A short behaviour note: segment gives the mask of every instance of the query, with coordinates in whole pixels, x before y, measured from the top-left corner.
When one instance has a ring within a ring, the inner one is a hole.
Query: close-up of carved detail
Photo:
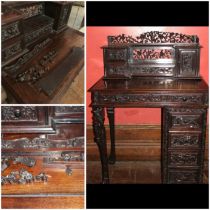
[[[183,165],[181,166],[188,165],[192,165],[196,166],[198,163],[198,154],[171,154],[169,158],[169,164],[174,165]]]
[[[135,37],[125,35],[125,34],[120,35],[116,36],[109,36],[108,39],[109,44],[119,44],[138,43],[146,44],[151,43],[198,43],[199,41],[198,37],[196,36],[187,35],[179,33],[169,32],[164,32],[154,31],[150,31],[152,32],[147,32]]]
[[[32,139],[27,138],[23,138],[10,140],[2,140],[2,149],[12,149],[16,148],[16,149],[20,148],[25,149],[32,149],[51,148],[63,148],[80,147],[84,147],[84,137],[77,137],[67,140],[61,140],[53,141],[46,138],[42,138],[36,137]]]
[[[18,120],[25,121],[23,120],[32,121],[36,121],[38,119],[38,115],[37,108],[32,106],[21,106],[17,107],[11,106],[6,106],[2,109],[1,116],[2,121],[14,121]]]
[[[175,146],[173,147],[180,146],[198,146],[199,142],[199,136],[197,135],[173,135],[171,138],[171,146]]]
[[[181,183],[197,183],[198,181],[198,174],[196,172],[192,172],[188,171],[190,172],[171,172],[170,175],[170,183],[175,183],[173,184],[178,183],[176,184]]]
[[[19,22],[15,22],[13,23],[2,27],[1,35],[2,39],[2,41],[4,41],[8,39],[12,38],[19,35],[20,33],[19,26]]]

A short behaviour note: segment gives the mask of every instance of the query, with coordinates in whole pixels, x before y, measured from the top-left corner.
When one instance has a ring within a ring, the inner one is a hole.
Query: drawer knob
[[[21,115],[21,110],[20,109],[16,109],[14,112],[15,117],[19,118]]]

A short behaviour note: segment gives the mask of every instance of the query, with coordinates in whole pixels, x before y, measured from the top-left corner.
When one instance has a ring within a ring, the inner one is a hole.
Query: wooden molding
[[[161,151],[160,153],[161,145],[161,129],[160,125],[115,125],[116,133],[116,150],[117,160],[123,161],[128,160],[126,161],[145,160],[160,160]],[[87,160],[95,161],[93,160],[99,160],[98,149],[93,139],[93,131],[91,125],[87,125]],[[109,126],[105,124],[108,149],[109,154],[110,144]],[[207,130],[206,142],[205,151],[205,160],[208,160],[208,128]]]

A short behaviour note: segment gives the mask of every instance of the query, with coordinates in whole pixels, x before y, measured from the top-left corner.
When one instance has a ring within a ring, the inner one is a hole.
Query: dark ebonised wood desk
[[[115,148],[114,108],[128,108],[132,107],[145,108],[161,108],[162,115],[161,120],[162,127],[161,152],[162,159],[161,162],[162,183],[172,184],[195,184],[202,183],[203,177],[204,151],[206,124],[206,119],[208,104],[208,87],[204,80],[171,79],[164,77],[134,77],[130,79],[120,79],[106,80],[102,78],[90,89],[92,101],[91,105],[93,117],[94,141],[98,144],[102,167],[102,183],[109,183],[109,175],[108,164],[114,164],[116,159]],[[109,119],[111,140],[111,151],[108,159],[105,131],[104,123],[105,113],[105,108]]]

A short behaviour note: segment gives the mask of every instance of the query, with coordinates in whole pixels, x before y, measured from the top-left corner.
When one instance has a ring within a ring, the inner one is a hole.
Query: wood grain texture
[[[118,161],[127,161],[148,160],[160,160],[161,146],[161,131],[159,125],[116,125],[116,153]],[[93,137],[93,133],[92,126],[88,124],[87,129],[87,159],[92,161],[99,160],[98,148],[94,142]],[[107,138],[108,152],[110,148],[110,138],[109,127],[105,125],[106,129],[106,136]],[[206,135],[205,156],[205,160],[208,160],[208,129]]]
[[[2,208],[7,209],[15,208],[20,209],[29,209],[27,208],[34,209],[50,209],[48,208],[54,209],[52,208],[59,209],[71,209],[69,208],[76,209],[83,209],[84,207],[84,196],[80,195],[73,197],[75,196],[67,197],[69,196],[57,197],[24,197],[20,198],[12,197],[6,197],[2,199]]]

